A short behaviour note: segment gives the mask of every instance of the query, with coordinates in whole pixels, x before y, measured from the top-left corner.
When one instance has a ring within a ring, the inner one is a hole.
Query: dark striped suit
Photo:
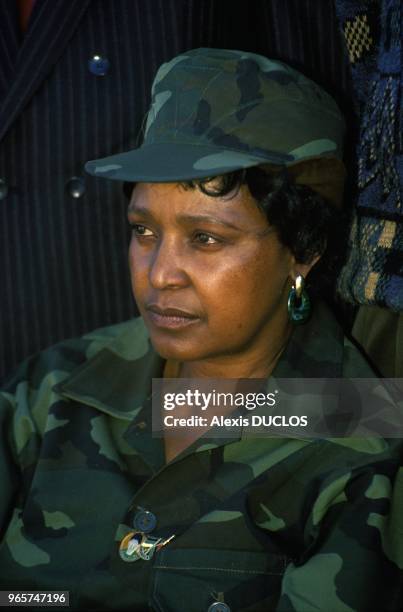
[[[1,230],[0,249],[1,301],[0,368],[3,374],[10,371],[25,356],[64,337],[74,336],[86,330],[130,317],[134,311],[126,263],[127,233],[125,223],[125,204],[119,185],[93,180],[82,172],[85,160],[135,145],[140,126],[147,108],[152,79],[159,64],[189,47],[212,44],[220,21],[207,1],[172,0],[37,0],[27,33],[23,41],[19,33],[15,0],[0,0],[0,180],[0,218]],[[97,54],[109,60],[109,70],[103,77],[92,73],[88,63]]]
[[[82,173],[84,161],[134,147],[147,107],[152,79],[159,64],[188,48],[200,46],[217,46],[249,49],[288,60],[312,77],[318,70],[320,83],[331,65],[335,82],[343,72],[336,22],[319,8],[324,2],[287,0],[244,2],[213,0],[37,0],[25,38],[19,34],[16,0],[0,0],[0,379],[11,371],[24,357],[63,338],[75,336],[93,328],[129,318],[135,311],[130,289],[126,256],[128,237],[125,221],[125,202],[119,185],[111,181],[98,181]],[[317,26],[317,36],[306,38],[307,27],[316,14],[324,23]],[[109,63],[103,76],[97,75],[93,57],[98,56]],[[322,46],[323,30],[327,34],[325,58],[316,51]]]

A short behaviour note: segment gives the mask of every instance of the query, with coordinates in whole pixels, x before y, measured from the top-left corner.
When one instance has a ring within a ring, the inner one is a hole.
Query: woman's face
[[[133,229],[129,252],[132,288],[138,307],[148,329],[154,348],[162,357],[184,361],[194,361],[241,357],[264,352],[273,335],[287,328],[287,297],[291,281],[295,274],[295,261],[289,250],[281,244],[274,230],[256,204],[246,186],[242,186],[236,195],[214,198],[204,194],[197,189],[185,189],[179,184],[139,183],[134,189],[129,208],[128,217]]]

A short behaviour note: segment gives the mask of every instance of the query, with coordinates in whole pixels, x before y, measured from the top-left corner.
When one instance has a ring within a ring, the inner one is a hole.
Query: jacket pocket
[[[153,585],[152,600],[153,608],[159,612],[207,612],[210,605],[216,601],[224,601],[232,612],[267,612],[274,610],[280,594],[282,577],[289,561],[285,556],[259,551],[238,551],[215,549],[174,549],[162,548],[155,558],[153,568]]]

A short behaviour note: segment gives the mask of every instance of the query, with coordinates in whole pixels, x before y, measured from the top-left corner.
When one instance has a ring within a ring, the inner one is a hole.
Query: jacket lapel
[[[88,5],[90,0],[39,0],[34,8],[30,25],[20,48],[10,89],[3,102],[0,112],[0,141],[21,111],[46,77],[59,58],[75,30]],[[18,38],[15,32],[15,39],[18,49]],[[18,22],[14,15],[15,28]],[[8,43],[11,35],[9,30],[8,37]],[[8,12],[10,20],[10,6]]]

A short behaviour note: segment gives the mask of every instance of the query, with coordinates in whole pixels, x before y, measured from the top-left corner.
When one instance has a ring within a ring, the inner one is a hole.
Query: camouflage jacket
[[[221,611],[393,611],[402,610],[403,543],[403,479],[397,452],[382,439],[305,440],[292,438],[222,439],[208,447],[198,440],[171,462],[165,465],[162,441],[150,435],[150,401],[151,377],[161,377],[164,363],[151,347],[142,319],[135,319],[62,343],[26,361],[0,397],[1,444],[0,547],[0,590],[70,590],[70,609],[84,609],[180,612],[207,612],[214,602],[222,602]],[[308,324],[295,330],[275,370],[278,375],[291,377],[372,376],[368,366],[327,311],[319,307]],[[133,518],[140,509],[151,511],[157,520],[153,535],[163,537],[177,536],[147,561],[125,562],[119,554],[119,543],[133,528]]]

